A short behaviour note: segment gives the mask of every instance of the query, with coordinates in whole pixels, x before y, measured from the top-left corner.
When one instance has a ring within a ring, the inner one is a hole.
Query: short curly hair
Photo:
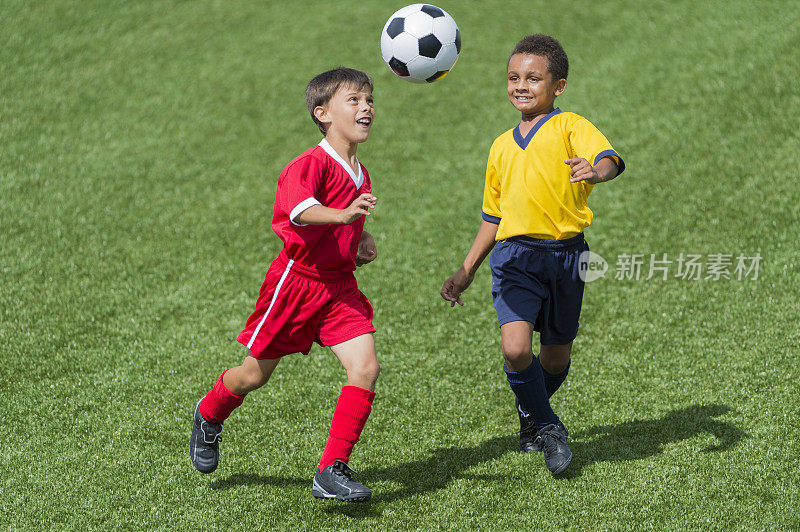
[[[518,54],[526,54],[537,55],[546,57],[548,64],[548,69],[555,80],[567,78],[569,67],[568,57],[565,51],[557,39],[545,34],[532,34],[526,36],[516,44],[509,58],[509,63],[511,56]]]
[[[327,104],[341,86],[346,85],[354,87],[359,90],[367,88],[371,94],[373,90],[373,80],[369,75],[362,71],[344,67],[338,67],[315,76],[308,84],[305,94],[307,107],[312,119],[317,125],[322,134],[326,135],[326,128],[314,115],[314,108]]]

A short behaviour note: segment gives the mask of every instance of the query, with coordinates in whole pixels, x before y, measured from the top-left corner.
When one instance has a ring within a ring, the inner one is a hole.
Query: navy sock
[[[566,378],[571,364],[571,359],[566,368],[561,373],[555,374],[551,374],[542,368],[543,377],[548,396],[551,397],[559,388]],[[541,366],[539,357],[536,357],[536,361]]]
[[[510,372],[504,363],[504,369],[507,375],[507,379],[523,410],[531,414],[536,427],[540,427],[553,423],[559,422],[559,418],[551,408],[545,386],[542,368],[538,362],[533,361],[527,369],[519,372]]]
[[[563,372],[554,375],[549,373],[542,368],[542,372],[544,383],[549,398],[555,393],[567,377],[571,363],[571,359]],[[527,417],[528,411],[520,405],[521,412]],[[537,355],[535,362],[541,367],[540,359]]]

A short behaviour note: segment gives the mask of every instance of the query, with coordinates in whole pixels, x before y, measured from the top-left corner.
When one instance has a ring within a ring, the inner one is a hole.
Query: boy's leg
[[[261,387],[268,381],[277,365],[281,359],[257,359],[250,354],[248,354],[241,365],[230,369],[224,373],[224,386],[233,393],[237,395],[245,395],[250,392]]]
[[[542,369],[545,386],[548,396],[551,397],[557,391],[568,375],[570,364],[570,358],[572,343],[561,345],[541,345],[540,355],[535,359]],[[516,400],[516,407],[520,416],[521,428],[521,432],[524,432],[524,428],[529,418],[529,413]],[[532,451],[531,447],[532,439],[522,434],[520,445],[523,451]]]
[[[508,382],[515,394],[519,403],[525,411],[529,412],[532,418],[532,431],[534,449],[543,451],[545,462],[549,470],[555,475],[562,473],[570,463],[572,455],[566,443],[566,429],[551,408],[545,386],[543,372],[540,364],[533,359],[532,346],[533,324],[526,321],[513,321],[501,325],[501,339]]]
[[[241,405],[247,393],[265,384],[271,375],[280,359],[255,359],[250,353],[240,366],[223,371],[212,389],[195,406],[193,430],[190,439],[190,457],[196,469],[203,473],[211,473],[217,468],[219,457],[219,440],[223,427],[222,423],[234,409]]]
[[[353,447],[360,437],[361,432],[371,411],[375,384],[380,370],[376,355],[373,334],[366,334],[330,347],[342,364],[347,373],[347,384],[343,387],[334,412],[328,441],[319,464],[319,471],[332,464],[337,460],[348,462]]]
[[[541,366],[534,362],[532,351],[533,324],[526,321],[513,321],[501,325],[501,341],[508,382],[517,397],[520,405],[524,411],[532,416],[532,421],[537,429],[550,424],[558,423],[559,419],[551,408],[544,382],[544,378]]]
[[[553,395],[565,380],[569,371],[572,342],[568,344],[558,345],[540,345],[541,348],[538,360],[543,371],[545,385],[549,398]]]
[[[374,387],[380,370],[376,355],[373,335],[369,333],[330,347],[347,372],[347,384],[343,387],[334,412],[328,439],[320,461],[317,474],[314,479],[312,494],[319,498],[334,498],[347,501],[366,501],[371,495],[370,490],[352,479],[352,471],[347,464],[354,445],[359,441],[361,433],[370,413],[374,395]]]
[[[542,375],[544,379],[544,386],[547,391],[547,397],[552,397],[561,386],[569,373],[570,359],[570,354],[572,350],[572,342],[562,345],[542,345],[536,361],[542,369]],[[533,451],[533,441],[532,434],[524,434],[530,415],[526,409],[516,401],[516,406],[520,421],[520,448],[524,451],[529,452]]]
[[[249,353],[240,366],[223,371],[214,386],[201,401],[199,410],[205,420],[216,423],[222,423],[234,409],[241,405],[247,393],[261,387],[267,382],[278,363],[281,359],[256,359]]]

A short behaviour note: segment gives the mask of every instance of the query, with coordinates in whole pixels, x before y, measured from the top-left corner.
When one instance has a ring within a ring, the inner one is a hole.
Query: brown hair
[[[305,96],[306,104],[312,119],[317,125],[322,134],[326,135],[326,128],[314,115],[314,108],[327,104],[341,86],[347,85],[362,89],[367,87],[371,93],[373,89],[373,82],[370,76],[362,71],[344,67],[339,67],[320,74],[311,79],[306,89]]]
[[[516,54],[526,54],[537,55],[546,57],[548,65],[548,69],[551,73],[554,80],[565,79],[567,78],[569,66],[567,55],[558,40],[546,34],[532,34],[526,36],[518,42],[512,52],[510,57]]]

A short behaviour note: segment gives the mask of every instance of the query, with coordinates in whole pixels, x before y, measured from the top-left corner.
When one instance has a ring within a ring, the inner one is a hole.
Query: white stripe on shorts
[[[287,266],[278,283],[269,306],[267,310],[256,328],[250,340],[247,345],[247,349],[251,349],[254,342],[270,311],[274,304],[280,289],[294,262],[293,260],[289,260]]]

